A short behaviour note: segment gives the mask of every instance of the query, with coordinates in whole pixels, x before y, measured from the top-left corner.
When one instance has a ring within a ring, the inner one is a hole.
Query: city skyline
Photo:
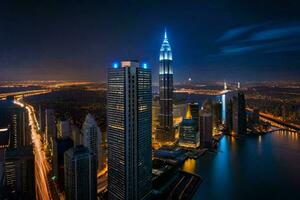
[[[273,199],[300,199],[299,187],[300,173],[300,67],[300,1],[264,0],[260,1],[220,0],[201,1],[159,0],[69,1],[6,0],[0,8],[0,119],[0,199],[87,200],[209,200],[230,199],[234,200]]]
[[[196,2],[166,1],[162,2],[150,1],[137,2],[133,1],[97,2],[75,2],[69,5],[66,1],[38,3],[34,1],[25,3],[16,0],[5,2],[1,8],[0,24],[3,28],[1,32],[0,62],[1,80],[77,80],[106,81],[106,72],[112,61],[119,61],[133,57],[146,62],[152,69],[153,76],[158,73],[159,66],[157,49],[162,38],[161,32],[166,28],[174,49],[174,82],[185,82],[191,77],[193,81],[220,81],[224,80],[241,81],[299,80],[300,28],[300,15],[298,11],[300,7],[298,1],[276,1],[242,2],[234,0]],[[158,77],[154,76],[153,83],[157,83]]]

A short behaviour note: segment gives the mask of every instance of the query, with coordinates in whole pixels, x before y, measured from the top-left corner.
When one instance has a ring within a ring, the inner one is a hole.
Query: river
[[[262,136],[248,135],[238,139],[228,136],[224,136],[220,141],[217,153],[208,152],[197,160],[191,159],[186,160],[183,166],[183,170],[198,174],[203,178],[203,182],[199,187],[193,199],[211,200],[238,199],[248,200],[259,199],[300,199],[300,135],[287,131],[277,131]]]

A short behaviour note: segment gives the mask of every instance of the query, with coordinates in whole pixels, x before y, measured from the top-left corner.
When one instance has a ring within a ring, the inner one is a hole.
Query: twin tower
[[[108,195],[109,199],[123,200],[127,199],[130,200],[147,199],[151,196],[152,188],[152,125],[152,86],[151,71],[146,64],[140,65],[138,61],[122,61],[119,67],[119,63],[114,63],[112,68],[108,70],[107,112],[107,128],[108,150]],[[166,32],[164,38],[160,51],[159,85],[160,95],[160,112],[159,117],[160,123],[157,129],[157,140],[164,143],[174,141],[173,118],[172,109],[173,111],[173,78],[172,55]]]

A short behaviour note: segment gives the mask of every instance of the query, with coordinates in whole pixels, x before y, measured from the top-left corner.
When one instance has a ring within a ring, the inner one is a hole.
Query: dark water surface
[[[186,171],[198,174],[204,179],[193,199],[213,200],[234,199],[273,199],[300,199],[300,134],[285,131],[278,131],[261,136],[245,136],[239,139],[227,136],[225,136],[221,139],[217,153],[213,153],[209,152],[205,155],[196,160],[190,159],[184,162],[183,169]]]

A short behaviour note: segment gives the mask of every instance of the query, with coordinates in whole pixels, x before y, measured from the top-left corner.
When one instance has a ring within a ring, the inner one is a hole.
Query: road
[[[259,111],[259,115],[260,117],[270,121],[274,123],[271,124],[274,126],[276,126],[280,128],[288,128],[295,131],[300,131],[300,125],[289,123],[284,121],[279,117],[277,117],[271,114],[260,112]],[[252,112],[253,112],[253,109],[249,108],[246,108],[247,111]]]
[[[37,199],[45,200],[49,200],[52,199],[47,176],[51,168],[50,167],[49,163],[47,162],[45,154],[42,147],[41,137],[39,133],[38,132],[38,123],[34,110],[33,106],[26,104],[24,104],[20,99],[13,101],[18,105],[24,107],[27,109],[29,118],[29,124],[31,128],[31,135],[35,158],[35,175],[36,191],[36,195]]]
[[[0,99],[4,99],[8,97],[9,96],[14,96],[16,99],[21,98],[27,96],[37,95],[47,93],[48,93],[52,90],[46,89],[43,89],[39,90],[30,90],[17,92],[3,93],[0,94]]]

